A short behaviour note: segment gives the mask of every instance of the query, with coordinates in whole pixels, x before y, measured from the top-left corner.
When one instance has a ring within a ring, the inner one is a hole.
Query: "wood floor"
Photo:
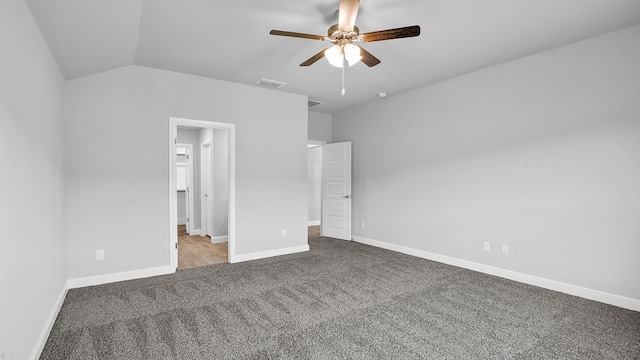
[[[228,242],[212,244],[209,236],[188,235],[184,225],[178,225],[178,269],[184,269],[204,266],[228,262]],[[308,238],[320,237],[320,226],[308,226]]]
[[[321,236],[320,231],[320,225],[316,226],[309,226],[308,229],[308,238],[320,237]]]
[[[211,238],[207,236],[188,235],[183,225],[178,225],[178,269],[185,269],[228,262],[228,248],[226,242],[213,244],[211,242]]]

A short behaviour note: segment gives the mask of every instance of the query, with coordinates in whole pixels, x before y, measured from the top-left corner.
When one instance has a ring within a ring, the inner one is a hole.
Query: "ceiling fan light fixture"
[[[325,51],[325,56],[331,65],[336,66],[334,67],[342,68],[344,59],[346,59],[350,67],[359,62],[362,58],[360,50],[362,50],[357,46],[350,43],[342,45],[335,45]]]
[[[359,62],[362,58],[360,50],[360,47],[349,43],[344,46],[344,55],[350,67]]]
[[[336,67],[341,68],[343,67],[343,55],[342,48],[338,45],[334,45],[326,50],[325,52],[325,56],[327,60],[328,60],[330,64]]]

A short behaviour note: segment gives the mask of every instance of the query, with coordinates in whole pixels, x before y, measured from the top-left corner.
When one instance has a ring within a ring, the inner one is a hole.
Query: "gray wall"
[[[353,142],[353,215],[354,235],[514,271],[640,300],[640,261],[640,191],[640,26],[635,26],[585,41],[469,74],[337,114],[333,118],[333,140]],[[493,247],[490,253],[482,252],[482,241],[490,241]],[[500,244],[507,244],[511,250],[507,257],[499,253]]]
[[[200,154],[200,159],[198,164],[200,176],[198,177],[201,184],[201,188],[199,188],[198,195],[200,200],[199,203],[199,212],[201,234],[207,235],[207,230],[206,226],[207,222],[206,216],[207,212],[205,201],[203,195],[205,191],[204,186],[206,185],[204,161],[201,161],[205,158],[208,150],[212,155],[212,149],[211,145],[213,141],[213,129],[207,128],[202,128],[198,130],[198,145],[200,148],[199,152]],[[207,144],[208,142],[209,146],[203,149],[201,145]]]
[[[229,131],[226,129],[213,129],[212,134],[212,163],[213,197],[213,212],[214,216],[213,227],[213,232],[215,237],[228,236],[228,221],[229,179],[229,154],[228,150],[229,142]]]
[[[0,110],[0,163],[2,167],[0,187],[3,191],[0,203],[0,286],[0,349],[5,349],[5,359],[29,359],[39,336],[63,291],[65,282],[63,228],[62,118],[62,94],[63,78],[25,2],[21,0],[2,0],[0,14]]]
[[[309,111],[308,114],[308,140],[322,141],[326,141],[328,143],[332,143],[332,115],[330,114],[321,113]]]
[[[236,253],[243,254],[306,245],[306,177],[307,97],[200,77],[136,66],[130,66],[66,82],[65,126],[66,186],[68,219],[66,239],[67,269],[69,278],[75,278],[169,265],[169,177],[169,160],[168,118],[174,117],[236,124]],[[105,249],[105,261],[95,262],[95,249]],[[281,229],[288,229],[288,238],[281,238]],[[251,99],[251,106],[247,106],[246,99]]]

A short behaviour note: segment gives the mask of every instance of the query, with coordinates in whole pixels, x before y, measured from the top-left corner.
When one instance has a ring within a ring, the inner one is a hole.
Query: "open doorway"
[[[194,202],[193,159],[193,144],[178,143],[176,146],[176,180],[177,202],[177,207],[179,234],[191,234],[195,228],[193,218],[194,210],[193,206]]]
[[[322,145],[327,142],[321,141],[315,141],[309,140],[307,146],[308,163],[307,182],[308,225],[308,238],[321,237],[322,199]]]
[[[184,269],[228,262],[228,247],[226,241],[214,244],[211,238],[210,229],[207,234],[202,234],[201,228],[207,228],[207,226],[200,227],[198,223],[199,214],[208,206],[208,213],[211,218],[213,211],[209,203],[202,202],[203,209],[194,205],[194,199],[200,200],[203,196],[202,192],[206,193],[205,200],[212,199],[212,186],[210,181],[203,186],[203,181],[194,181],[195,175],[200,176],[204,168],[209,174],[209,181],[213,170],[211,154],[211,138],[202,132],[214,130],[178,126],[177,133],[176,158],[176,180],[178,225],[177,229],[178,237],[178,269]],[[207,145],[207,152],[196,150],[203,137]],[[227,168],[221,171],[222,175],[226,176]],[[226,214],[222,214],[226,220]],[[194,170],[194,160],[196,165]]]
[[[234,262],[235,252],[235,128],[233,124],[218,123],[186,119],[170,118],[170,210],[170,237],[169,245],[171,265],[179,269],[208,265],[221,262]],[[186,147],[190,146],[189,161],[181,162],[177,150]],[[186,177],[190,185],[183,185],[181,174],[187,171]],[[182,186],[184,189],[186,206],[180,199]],[[179,235],[180,230],[184,231]]]

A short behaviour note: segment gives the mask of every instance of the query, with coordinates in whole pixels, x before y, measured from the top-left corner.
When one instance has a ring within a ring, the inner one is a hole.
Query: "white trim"
[[[228,236],[216,236],[211,238],[211,243],[221,243],[228,242]]]
[[[316,226],[321,225],[321,220],[318,220],[314,221],[308,221],[308,226]]]
[[[177,268],[178,264],[177,243],[178,243],[177,230],[177,190],[176,182],[177,172],[176,168],[177,126],[170,117],[169,122],[169,170],[169,206],[170,210],[169,217],[170,232],[169,237],[169,263],[171,267]]]
[[[36,342],[36,344],[31,353],[29,357],[30,360],[35,360],[39,359],[44,348],[56,319],[60,311],[67,293],[68,289],[65,283],[55,303]]]
[[[199,229],[193,229],[189,234],[189,235],[202,236],[201,230]]]
[[[174,244],[177,244],[177,232],[173,229],[177,229],[177,214],[174,172],[175,164],[175,145],[177,133],[177,126],[182,126],[202,128],[225,129],[229,130],[229,182],[228,227],[228,259],[229,263],[236,262],[235,243],[236,239],[235,200],[235,145],[236,129],[234,124],[177,118],[169,117],[169,156],[170,160],[169,169],[169,191],[170,219],[169,224],[171,229],[169,239],[170,266],[177,269],[177,251]]]
[[[298,246],[285,248],[252,253],[246,254],[236,254],[234,262],[241,262],[260,259],[289,254],[301,252],[309,251],[309,245],[302,245]]]
[[[236,165],[235,152],[236,130],[234,124],[233,126],[229,127],[229,169],[228,167],[229,175],[229,184],[228,225],[228,261],[231,263],[235,262],[236,252],[236,233],[235,216],[236,212],[235,205],[236,207],[235,196],[235,167]]]
[[[620,307],[636,311],[640,311],[640,300],[587,288],[517,272],[460,259],[424,251],[379,241],[357,236],[353,236],[353,240],[357,242],[394,251],[463,268],[472,270],[544,288]]]
[[[71,289],[104,284],[122,281],[145,278],[155,276],[170,274],[174,273],[176,269],[170,265],[166,266],[152,268],[129,271],[88,277],[72,279],[69,279],[67,283],[67,288]]]

